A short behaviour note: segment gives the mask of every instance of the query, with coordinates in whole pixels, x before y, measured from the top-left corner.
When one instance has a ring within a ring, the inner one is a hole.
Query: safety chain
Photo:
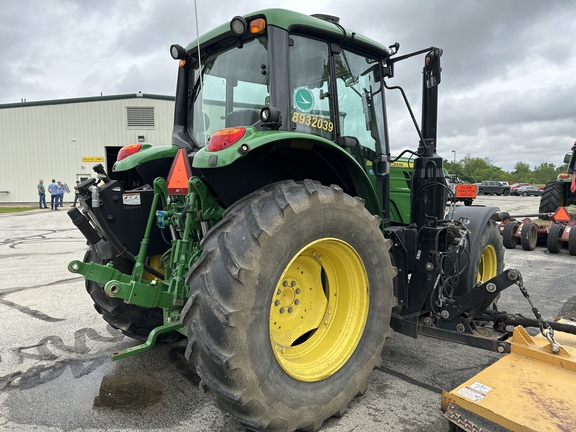
[[[522,293],[529,303],[534,314],[539,323],[540,333],[550,342],[551,348],[554,353],[559,353],[561,345],[557,342],[554,336],[554,331],[547,322],[543,320],[542,316],[532,302],[528,293],[524,286],[522,277],[519,273],[518,277],[519,276],[515,283],[519,288]]]

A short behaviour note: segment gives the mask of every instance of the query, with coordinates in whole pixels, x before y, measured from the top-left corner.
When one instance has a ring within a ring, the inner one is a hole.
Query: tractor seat
[[[253,110],[237,110],[239,111],[234,111],[227,115],[225,119],[225,127],[244,126],[250,126],[254,124],[260,120],[260,116],[258,112]]]

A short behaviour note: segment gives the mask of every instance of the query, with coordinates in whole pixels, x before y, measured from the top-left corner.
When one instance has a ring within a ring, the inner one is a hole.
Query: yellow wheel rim
[[[332,238],[325,238],[310,243],[295,255],[285,269],[275,288],[270,306],[269,323],[270,340],[275,357],[285,372],[296,380],[307,382],[315,382],[329,377],[341,368],[353,354],[361,338],[367,320],[369,301],[369,290],[367,273],[362,261],[356,251],[347,243],[341,240]]]
[[[148,265],[156,270],[160,271],[162,274],[161,259],[162,255],[155,255],[153,256],[149,256],[148,259]],[[143,273],[142,278],[146,280],[151,281],[157,277],[153,275],[148,272],[149,271],[144,270]]]
[[[496,250],[493,245],[488,245],[484,250],[481,256],[480,261],[478,268],[477,282],[485,282],[492,278],[496,276],[498,272],[498,261],[497,257]]]

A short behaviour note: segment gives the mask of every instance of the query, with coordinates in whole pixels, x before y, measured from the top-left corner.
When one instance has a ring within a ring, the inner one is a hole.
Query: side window
[[[335,56],[336,77],[338,97],[340,132],[341,136],[356,137],[362,146],[378,152],[381,144],[380,138],[383,134],[382,111],[382,98],[381,85],[378,76],[379,70],[375,60],[343,50],[343,51]]]
[[[291,113],[292,129],[297,131],[321,136],[334,141],[335,132],[334,122],[330,99],[330,69],[328,44],[308,38],[297,36],[291,36],[292,44],[290,48],[290,67]]]

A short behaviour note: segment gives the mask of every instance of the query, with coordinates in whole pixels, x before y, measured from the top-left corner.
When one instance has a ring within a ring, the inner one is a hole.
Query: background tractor
[[[69,215],[91,245],[83,261],[71,261],[68,270],[86,277],[86,287],[103,319],[129,336],[147,342],[113,354],[113,360],[149,350],[158,337],[168,341],[187,336],[186,356],[220,408],[251,430],[317,430],[328,417],[342,414],[353,397],[364,392],[370,372],[379,364],[382,347],[392,330],[414,337],[421,334],[504,353],[510,349],[507,315],[492,306],[500,291],[522,281],[518,271],[503,269],[504,248],[496,223],[497,207],[446,207],[447,192],[442,159],[436,152],[438,86],[441,81],[441,49],[434,47],[398,56],[399,43],[387,47],[342,27],[336,17],[324,15],[308,16],[284,10],[271,9],[236,17],[184,47],[173,45],[169,51],[179,63],[172,144],[168,146],[134,145],[122,149],[111,173],[96,167],[97,176],[79,185],[82,207],[70,209]],[[386,110],[386,94],[400,92],[417,130],[416,150],[406,150],[392,160]],[[417,55],[424,55],[421,125],[417,124],[403,89],[388,84],[394,77],[395,63]],[[410,181],[391,179],[390,166],[408,154],[413,160]]]
[[[576,189],[573,185],[574,181],[574,175],[576,168],[576,141],[571,149],[571,153],[567,153],[564,158],[564,162],[567,166],[566,173],[559,174],[555,180],[546,183],[541,197],[539,209],[539,213],[553,213],[560,207],[567,207],[576,204]]]

